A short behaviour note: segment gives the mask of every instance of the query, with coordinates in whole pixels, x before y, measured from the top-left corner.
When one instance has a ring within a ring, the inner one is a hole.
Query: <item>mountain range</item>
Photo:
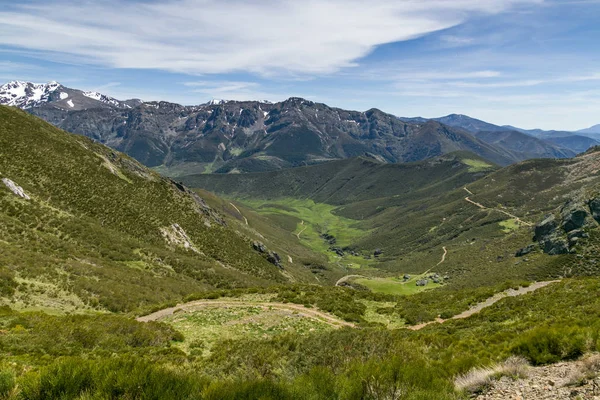
[[[122,101],[97,93],[67,88],[55,82],[44,85],[21,82],[12,82],[0,87],[0,104],[18,106],[64,130],[87,136],[133,157],[144,164],[170,176],[177,176],[203,172],[233,173],[266,171],[368,155],[385,162],[413,162],[461,150],[472,152],[495,164],[506,165],[534,157],[569,158],[599,142],[576,135],[549,140],[536,138],[511,129],[499,127],[464,116],[449,116],[434,120],[399,118],[376,109],[363,112],[344,110],[299,98],[293,98],[277,103],[250,101],[213,101],[193,107],[165,102],[144,102],[137,99]],[[490,135],[485,132],[502,132],[502,135]]]

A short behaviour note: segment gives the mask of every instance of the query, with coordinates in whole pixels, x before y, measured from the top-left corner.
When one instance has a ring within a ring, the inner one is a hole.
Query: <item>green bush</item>
[[[588,336],[586,331],[577,327],[538,327],[527,333],[517,342],[513,349],[514,353],[524,356],[534,365],[540,365],[552,363],[562,360],[571,360],[580,357],[587,349]]]
[[[14,372],[10,370],[0,370],[0,399],[9,399],[14,390],[16,385]]]

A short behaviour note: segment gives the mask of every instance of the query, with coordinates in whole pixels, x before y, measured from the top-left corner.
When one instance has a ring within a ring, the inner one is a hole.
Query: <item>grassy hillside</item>
[[[370,158],[360,158],[330,162],[324,164],[263,173],[237,174],[209,174],[189,175],[177,179],[191,187],[201,188],[222,194],[244,198],[274,199],[283,197],[308,198],[320,203],[335,204],[344,204],[376,198],[404,195],[418,191],[424,196],[437,192],[460,187],[498,168],[469,152],[457,152],[420,162],[396,164],[385,164]]]
[[[261,174],[234,175],[195,175],[182,178],[190,186],[203,188],[237,200],[270,219],[292,234],[302,233],[298,240],[313,250],[323,254],[351,274],[396,278],[409,274],[435,273],[448,278],[445,283],[457,287],[485,286],[511,279],[537,280],[572,274],[595,274],[598,269],[593,262],[597,249],[593,232],[595,224],[588,211],[586,228],[591,236],[576,253],[553,256],[545,254],[531,240],[535,225],[551,212],[557,216],[568,201],[579,204],[587,210],[586,202],[598,194],[599,177],[596,167],[600,153],[591,151],[577,158],[568,160],[530,160],[501,170],[468,153],[454,153],[443,157],[412,164],[380,164],[373,160],[361,158]],[[516,251],[531,244],[533,250],[525,257],[515,257]]]
[[[3,300],[19,308],[46,308],[68,310],[94,309],[127,311],[181,298],[190,293],[217,287],[235,287],[287,282],[296,275],[299,280],[311,278],[302,266],[286,265],[283,270],[266,261],[265,256],[253,250],[251,240],[242,233],[227,226],[220,215],[210,208],[200,197],[147,169],[131,159],[83,137],[65,133],[38,119],[13,108],[0,107],[0,177],[22,188],[27,198],[19,197],[4,184],[0,184],[0,270],[3,277]]]

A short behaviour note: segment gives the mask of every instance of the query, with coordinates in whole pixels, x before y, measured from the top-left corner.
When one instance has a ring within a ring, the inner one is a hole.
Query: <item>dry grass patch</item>
[[[454,383],[457,390],[461,391],[465,391],[469,393],[482,393],[489,387],[493,381],[503,376],[507,376],[516,379],[527,377],[529,366],[527,360],[518,356],[512,356],[500,364],[489,367],[475,368],[462,375],[457,376]]]

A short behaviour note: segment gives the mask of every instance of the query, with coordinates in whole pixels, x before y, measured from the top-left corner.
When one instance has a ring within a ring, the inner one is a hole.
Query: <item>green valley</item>
[[[465,399],[484,393],[492,383],[521,378],[528,368],[577,359],[600,351],[599,301],[600,260],[600,149],[594,148],[570,160],[536,159],[501,168],[474,154],[462,150],[411,163],[389,164],[368,156],[258,173],[238,174],[194,174],[173,179],[164,177],[129,157],[82,136],[66,133],[20,110],[0,106],[0,399],[403,399]],[[471,377],[482,369],[491,373],[473,384]],[[574,379],[566,386],[587,385]]]

